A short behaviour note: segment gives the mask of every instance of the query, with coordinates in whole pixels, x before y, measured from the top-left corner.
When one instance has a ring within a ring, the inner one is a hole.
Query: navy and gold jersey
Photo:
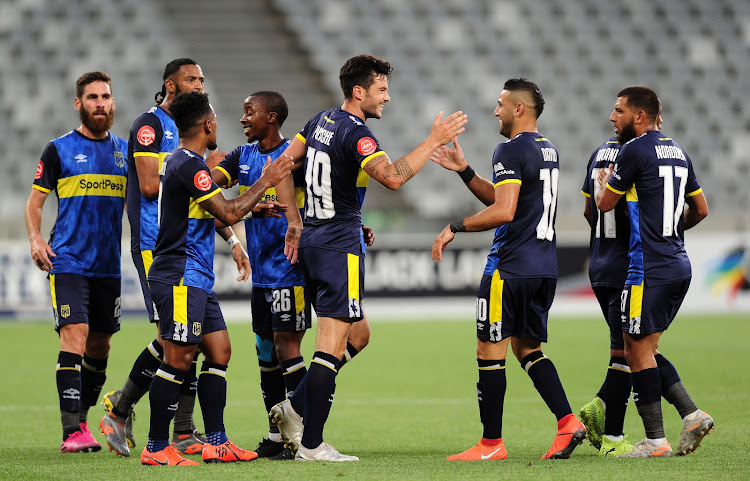
[[[67,134],[51,141],[46,147],[38,165],[33,188],[45,193],[55,190],[59,200],[57,217],[48,242],[56,256],[51,259],[54,266],[50,274],[73,273],[85,276],[119,278],[121,274],[121,252],[122,218],[124,207],[128,168],[126,160],[127,142],[111,134],[100,140],[87,138],[75,129]]]
[[[649,131],[623,145],[616,160],[614,171],[606,187],[618,194],[625,194],[631,226],[627,285],[638,285],[645,281],[646,285],[660,285],[691,277],[691,266],[683,243],[684,225],[684,199],[702,192],[696,177],[690,159],[679,145],[659,131]]]
[[[616,137],[612,137],[593,152],[588,162],[586,174],[582,188],[582,194],[587,197],[591,210],[591,214],[595,224],[591,227],[590,244],[589,277],[592,286],[605,286],[621,288],[624,286],[629,262],[628,256],[630,229],[625,198],[620,199],[613,210],[603,213],[598,210],[596,203],[596,194],[598,190],[597,178],[600,171],[614,164],[620,149],[620,145]]]
[[[247,247],[252,273],[252,282],[254,287],[274,288],[292,286],[304,286],[304,278],[299,264],[291,264],[284,254],[285,236],[288,225],[285,217],[277,218],[272,217],[256,218],[250,217],[245,222]],[[229,153],[216,168],[222,171],[228,180],[238,179],[241,195],[260,178],[263,167],[269,157],[275,160],[284,152],[290,142],[286,139],[271,150],[262,150],[256,142],[240,146]],[[304,173],[301,168],[292,172],[295,189],[296,204],[303,215],[305,188]],[[260,201],[267,202],[278,202],[275,187],[270,187]]]
[[[558,153],[553,144],[539,133],[523,132],[496,147],[493,157],[493,183],[495,187],[508,183],[521,184],[516,211],[512,221],[497,228],[484,273],[491,276],[496,268],[503,279],[520,278],[557,278],[557,271],[555,225],[559,171]]]
[[[160,171],[164,160],[177,146],[179,142],[176,125],[167,111],[156,105],[139,116],[132,125],[129,136],[128,160],[129,170],[127,198],[127,210],[131,228],[131,250],[136,251],[145,251],[144,256],[145,269],[147,273],[151,262],[151,253],[155,246],[158,228],[157,223],[157,198],[148,198],[141,195],[140,184],[135,163],[136,157],[153,157],[158,159],[158,171]]]
[[[356,254],[364,252],[364,243],[361,226],[361,210],[369,177],[363,170],[364,165],[372,159],[384,154],[371,130],[365,125],[363,120],[339,108],[320,112],[310,120],[296,137],[306,144],[305,177],[306,185],[304,226],[299,247],[315,246],[327,249]]]
[[[158,205],[159,227],[153,261],[147,279],[174,285],[190,286],[200,288],[210,293],[214,283],[213,267],[215,236],[215,221],[212,215],[200,207],[199,203],[213,196],[221,193],[221,189],[213,182],[203,157],[186,149],[175,149],[164,161],[161,171],[161,180]]]

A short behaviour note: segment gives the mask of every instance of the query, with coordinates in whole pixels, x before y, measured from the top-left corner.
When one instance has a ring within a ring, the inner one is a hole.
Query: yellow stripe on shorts
[[[347,252],[348,276],[348,294],[350,299],[359,300],[359,256]]]
[[[181,286],[173,286],[173,318],[175,322],[185,325],[187,325],[187,297],[188,287],[180,285]]]
[[[630,291],[630,304],[629,319],[633,319],[641,316],[642,312],[643,290],[643,282],[638,285],[632,285]]]
[[[502,321],[502,296],[504,280],[500,278],[499,270],[494,270],[493,277],[491,282],[490,291],[489,322],[491,324]]]
[[[304,299],[304,287],[300,286],[294,286],[295,306],[295,310],[297,314],[303,311],[305,302]]]
[[[50,274],[49,276],[50,284],[50,289],[52,304],[53,309],[57,309],[56,293],[55,284],[55,275]]]
[[[143,262],[146,278],[148,278],[148,274],[151,266],[153,262],[153,251],[151,250],[143,250],[145,251],[141,251],[141,254]]]

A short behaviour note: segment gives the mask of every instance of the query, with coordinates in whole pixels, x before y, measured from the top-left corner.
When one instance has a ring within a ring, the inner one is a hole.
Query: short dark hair
[[[346,99],[351,99],[353,94],[353,88],[357,85],[367,89],[371,86],[376,75],[382,75],[389,77],[392,72],[391,64],[386,61],[367,54],[351,57],[341,68],[339,77],[341,87]]]
[[[81,99],[83,95],[85,87],[90,84],[97,81],[101,81],[105,82],[109,85],[111,91],[111,80],[110,76],[106,73],[101,71],[94,71],[85,73],[78,78],[76,82],[76,97]]]
[[[175,123],[178,129],[181,133],[188,131],[193,127],[200,124],[212,111],[208,98],[208,94],[195,91],[189,92],[182,92],[176,96],[170,107],[170,112]]]
[[[648,87],[641,85],[638,85],[625,88],[618,92],[617,97],[627,97],[626,105],[635,110],[643,110],[650,120],[657,120],[661,103],[656,93]]]
[[[503,87],[504,90],[511,91],[522,91],[528,93],[532,98],[534,102],[533,107],[535,111],[536,118],[539,118],[543,111],[545,103],[543,96],[539,88],[535,83],[524,78],[511,78],[506,81]]]
[[[280,93],[273,91],[259,91],[251,94],[251,97],[258,97],[267,112],[275,112],[277,115],[277,121],[280,128],[288,116],[288,106],[284,98]]]
[[[187,65],[197,65],[197,62],[190,58],[180,58],[170,61],[166,66],[163,75],[163,81],[165,81],[171,76],[179,70],[182,66]],[[166,87],[164,83],[163,84],[160,92],[155,95],[155,100],[157,104],[161,104],[164,99],[166,95]]]

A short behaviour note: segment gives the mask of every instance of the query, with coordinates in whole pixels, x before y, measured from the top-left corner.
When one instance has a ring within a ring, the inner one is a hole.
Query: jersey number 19
[[[332,198],[331,179],[331,162],[328,153],[322,151],[318,151],[312,147],[308,147],[306,154],[306,170],[305,174],[307,198],[306,216],[318,219],[330,219],[335,215],[335,211]]]

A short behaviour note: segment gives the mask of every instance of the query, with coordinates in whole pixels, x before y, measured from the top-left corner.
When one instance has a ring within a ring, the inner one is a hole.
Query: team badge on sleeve
[[[201,170],[195,174],[194,179],[194,185],[199,189],[203,191],[207,191],[211,188],[212,184],[212,180],[208,173],[204,170]]]
[[[369,137],[363,137],[358,141],[357,146],[358,152],[362,155],[366,156],[374,153],[377,147],[375,140]]]
[[[42,177],[44,168],[42,159],[40,160],[36,170],[35,176],[35,180],[38,180]]]
[[[137,135],[137,139],[140,144],[144,146],[148,146],[152,144],[156,137],[155,131],[152,127],[148,125],[144,125],[138,130]]]

